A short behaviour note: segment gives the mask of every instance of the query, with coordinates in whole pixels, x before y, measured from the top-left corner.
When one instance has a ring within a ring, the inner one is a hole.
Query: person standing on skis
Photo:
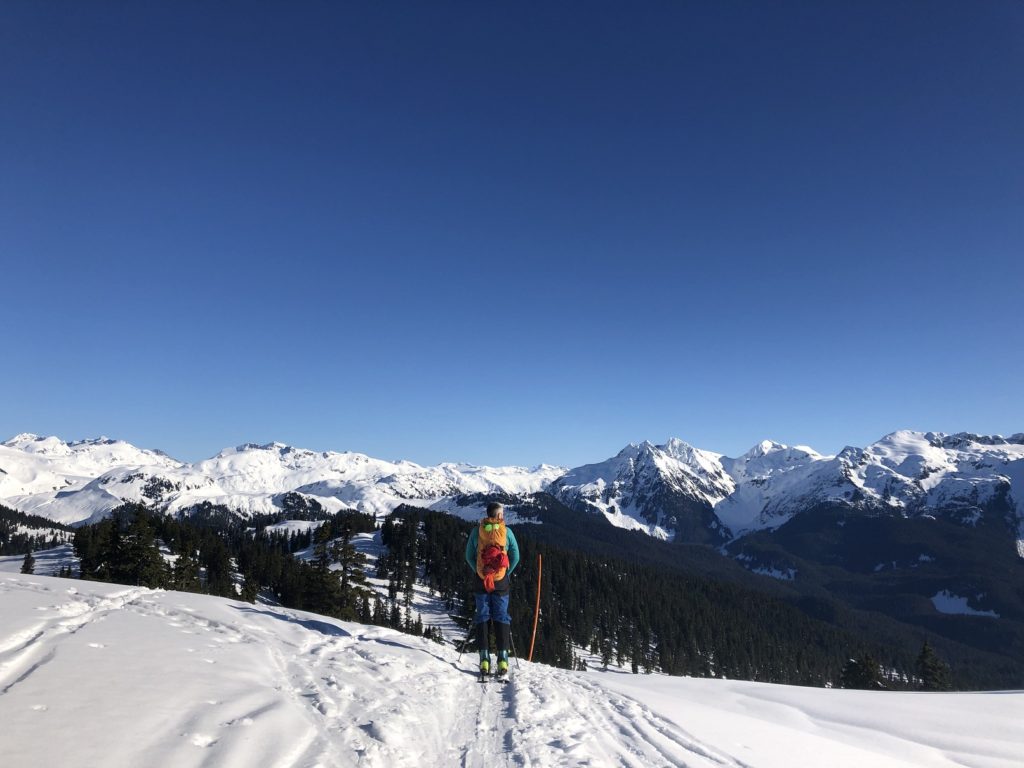
[[[470,534],[465,551],[466,562],[475,574],[475,623],[478,641],[481,674],[488,674],[491,670],[489,644],[488,619],[494,622],[498,652],[497,675],[502,676],[508,673],[508,656],[510,644],[510,618],[508,612],[511,574],[519,563],[520,555],[517,541],[513,533],[504,523],[504,509],[502,504],[494,502],[487,505],[487,515]]]

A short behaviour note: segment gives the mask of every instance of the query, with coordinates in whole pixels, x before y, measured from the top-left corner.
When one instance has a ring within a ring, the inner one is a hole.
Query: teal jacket
[[[520,561],[520,555],[517,541],[514,534],[511,529],[506,526],[506,553],[509,559],[509,567],[507,570],[507,576],[512,573]],[[475,526],[472,530],[466,545],[465,556],[466,561],[470,568],[476,573],[477,555],[479,532],[479,526]]]

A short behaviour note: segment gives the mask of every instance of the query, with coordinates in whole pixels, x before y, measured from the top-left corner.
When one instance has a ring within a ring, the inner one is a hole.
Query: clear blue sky
[[[24,430],[75,439],[105,434],[193,461],[240,442],[269,441],[418,461],[574,465],[603,460],[631,441],[677,438],[736,456],[765,437],[833,452],[901,428],[1010,434],[1024,429],[1024,8],[1017,0],[879,2],[413,3],[31,2],[0,6],[0,440]]]

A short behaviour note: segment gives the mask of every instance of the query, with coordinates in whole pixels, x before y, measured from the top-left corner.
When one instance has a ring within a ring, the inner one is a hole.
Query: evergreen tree
[[[366,556],[358,551],[352,541],[353,533],[349,527],[344,527],[341,536],[332,543],[330,549],[331,559],[341,567],[335,572],[340,582],[340,596],[339,617],[353,620],[359,618],[363,599],[370,592],[365,571],[366,565]]]
[[[360,599],[359,610],[359,621],[362,623],[369,624],[373,623],[373,611],[371,607],[369,599],[370,595],[369,591],[363,593]]]
[[[843,668],[841,676],[841,686],[847,689],[878,690],[882,688],[880,666],[870,654],[866,654],[856,659],[851,658]]]
[[[132,584],[154,588],[166,586],[169,580],[169,569],[160,552],[148,515],[144,509],[137,509],[124,537],[116,572],[124,583]]]
[[[33,575],[36,561],[30,550],[29,552],[26,552],[20,572],[23,574]]]
[[[240,600],[251,603],[255,603],[256,598],[259,591],[259,585],[251,572],[244,575],[240,597]]]
[[[606,637],[602,640],[601,647],[601,660],[603,668],[607,670],[612,659],[613,655],[612,641],[610,637]]]
[[[232,576],[231,555],[224,540],[218,536],[213,535],[206,538],[201,545],[200,554],[201,563],[206,567],[206,586],[208,594],[234,598],[238,596]]]
[[[201,592],[202,588],[199,564],[190,551],[184,551],[179,554],[172,569],[171,584],[174,590],[188,592]]]
[[[915,664],[916,675],[921,679],[921,689],[927,691],[942,691],[951,690],[950,667],[938,657],[929,643],[925,641]]]
[[[307,582],[306,609],[328,615],[337,615],[342,605],[340,584],[337,572],[331,570],[331,548],[332,528],[329,522],[326,522],[317,529],[314,539],[314,560]]]

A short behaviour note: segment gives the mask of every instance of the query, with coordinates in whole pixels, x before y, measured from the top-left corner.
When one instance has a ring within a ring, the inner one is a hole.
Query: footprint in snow
[[[192,735],[191,743],[195,746],[203,748],[207,748],[216,743],[217,739],[214,737],[208,735],[196,733]]]
[[[90,648],[101,649],[106,647],[106,645],[101,643],[97,643],[93,642],[95,643],[89,643],[88,645]]]
[[[42,704],[37,704],[30,707],[34,711],[48,711],[48,705]]]

